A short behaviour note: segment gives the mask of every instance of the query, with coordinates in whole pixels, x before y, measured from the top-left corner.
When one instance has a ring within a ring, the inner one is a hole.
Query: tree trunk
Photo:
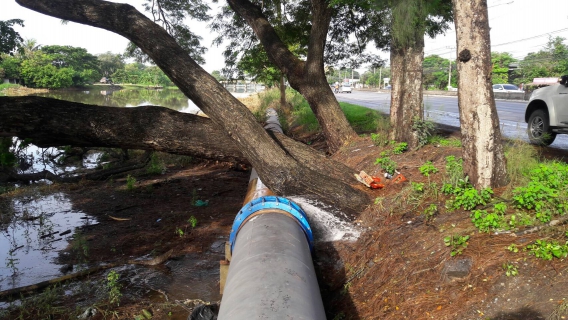
[[[89,105],[49,98],[33,97],[0,97],[0,136],[14,136],[31,139],[35,145],[42,147],[69,145],[80,147],[103,147],[161,151],[174,154],[187,155],[207,159],[230,162],[248,162],[237,146],[231,141],[230,137],[208,118],[180,112],[161,107],[147,106],[132,108],[120,108]]]
[[[75,1],[59,0],[42,1],[38,0],[15,0],[20,4],[33,10],[59,18],[108,30],[128,38],[153,60],[176,85],[188,97],[224,131],[231,137],[239,149],[257,171],[263,182],[275,193],[286,196],[293,195],[312,195],[329,203],[347,210],[352,214],[358,212],[371,202],[365,191],[351,187],[350,181],[342,181],[325,170],[311,167],[307,159],[293,157],[265,132],[252,113],[188,55],[165,30],[154,23],[130,5],[94,0],[79,0]]]
[[[287,46],[282,42],[262,12],[261,8],[247,0],[228,0],[229,4],[234,11],[247,21],[264,47],[271,62],[275,64],[287,78],[291,86],[305,97],[316,117],[326,138],[330,152],[335,152],[350,140],[356,138],[356,134],[349,124],[336,99],[325,77],[323,56],[328,29],[333,11],[326,0],[312,0],[312,27],[310,35],[307,58],[305,62],[300,60],[288,50]]]
[[[464,164],[464,171],[469,177],[471,183],[478,188],[493,187],[499,187],[507,184],[506,164],[502,146],[498,115],[496,109],[491,83],[491,56],[487,4],[486,0],[475,0],[467,1],[453,0],[454,18],[457,38],[458,97],[460,116]]]
[[[39,97],[0,97],[0,136],[16,136],[20,138],[31,138],[33,143],[43,147],[67,145],[94,147],[126,147],[136,149],[154,150],[176,154],[189,155],[223,161],[246,161],[242,153],[228,135],[210,119],[190,114],[182,113],[162,107],[148,106],[133,108],[118,108],[97,106]],[[361,189],[354,178],[352,169],[338,162],[332,160],[308,146],[280,134],[272,134],[268,137],[276,143],[289,159],[298,159],[297,174],[291,174],[287,169],[271,165],[272,158],[261,159],[260,166],[274,170],[269,177],[276,175],[287,174],[285,194],[297,194],[306,195],[319,201],[329,203],[353,215],[362,210],[370,201],[366,191]],[[310,184],[323,184],[312,188]],[[351,182],[356,188],[350,187]]]
[[[391,129],[391,140],[408,142],[408,147],[412,149],[418,147],[419,141],[419,137],[416,131],[412,129],[413,124],[416,119],[423,120],[424,111],[423,106],[422,75],[422,66],[424,55],[424,44],[423,35],[417,37],[416,44],[412,47],[391,47],[391,75],[392,83],[390,115]]]

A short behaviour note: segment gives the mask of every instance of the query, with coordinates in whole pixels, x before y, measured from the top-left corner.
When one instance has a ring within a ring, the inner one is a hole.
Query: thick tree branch
[[[308,51],[306,63],[308,72],[310,75],[314,72],[323,72],[324,60],[324,52],[327,34],[334,9],[330,7],[328,2],[324,0],[312,0],[312,9],[313,13],[312,22],[312,26],[310,34]]]
[[[223,161],[248,162],[228,135],[218,128],[210,119],[190,114],[182,113],[162,107],[148,106],[133,108],[120,108],[97,106],[39,97],[0,97],[0,136],[15,136],[32,139],[33,143],[41,147],[68,145],[83,147],[104,147],[162,151],[169,153],[195,156],[201,158]]]
[[[105,29],[124,36],[134,43],[156,63],[185,94],[225,132],[233,139],[239,149],[257,171],[262,181],[276,193],[284,196],[302,194],[309,195],[353,213],[359,212],[371,201],[366,193],[351,186],[349,181],[343,181],[320,168],[313,169],[300,158],[293,158],[274,141],[256,121],[252,113],[209,74],[198,65],[189,56],[164,29],[160,27],[129,5],[95,0],[79,0],[75,1],[59,0],[16,0],[19,4],[36,11],[63,19]],[[332,142],[333,150],[337,150],[345,142],[345,138],[356,137],[340,110],[339,111],[344,121],[335,121],[338,125],[333,126],[334,120],[323,126],[327,132],[345,132]],[[308,100],[313,102],[319,94],[319,90],[311,90],[311,96]],[[326,84],[327,96],[333,97],[330,88]],[[337,114],[330,114],[331,119],[337,118]]]
[[[226,133],[208,118],[182,113],[162,107],[149,106],[134,108],[118,108],[89,105],[41,97],[0,97],[0,136],[17,136],[21,138],[31,138],[33,143],[42,146],[54,146],[65,145],[97,147],[110,147],[155,150],[171,153],[189,155],[224,161],[247,161]],[[349,183],[358,184],[353,177],[353,170],[342,164],[328,158],[322,153],[280,134],[273,134],[273,139],[290,158],[302,163],[295,176],[287,176],[290,189],[299,187],[303,194],[314,196],[320,201],[333,203],[335,199],[347,199],[347,203],[337,206],[353,213],[353,201],[366,205],[369,200],[364,191],[352,188]],[[273,175],[289,174],[284,168],[276,167]],[[288,190],[289,194],[297,194],[297,190]],[[309,187],[313,183],[317,184],[317,188]]]
[[[280,70],[290,78],[295,77],[302,77],[304,72],[303,68],[304,62],[296,57],[281,40],[272,26],[262,12],[261,8],[247,0],[227,0],[232,9],[248,23],[265,49],[271,62],[278,66]]]

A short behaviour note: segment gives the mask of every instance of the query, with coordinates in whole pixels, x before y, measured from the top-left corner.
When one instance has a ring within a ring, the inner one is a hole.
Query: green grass
[[[340,106],[344,113],[348,121],[356,132],[363,133],[375,132],[382,129],[384,130],[388,129],[389,125],[388,119],[382,116],[378,111],[364,107],[347,103],[340,102]],[[296,91],[292,89],[287,89],[286,94],[286,100],[292,107],[291,115],[289,117],[280,112],[281,122],[285,132],[287,128],[286,122],[304,127],[307,132],[314,133],[320,130],[320,127],[315,116],[304,97]],[[276,87],[275,89],[267,90],[259,94],[260,104],[259,108],[255,113],[256,118],[262,123],[265,119],[265,112],[267,108],[271,107],[278,110],[280,105],[280,92]]]
[[[5,95],[1,92],[5,89],[12,88],[17,88],[21,86],[17,84],[9,84],[3,83],[1,84],[0,85],[0,96],[4,96]]]

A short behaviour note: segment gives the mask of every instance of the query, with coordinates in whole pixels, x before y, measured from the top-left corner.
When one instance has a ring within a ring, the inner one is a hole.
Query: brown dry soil
[[[471,223],[468,212],[458,211],[448,212],[444,207],[447,196],[430,194],[428,199],[416,200],[409,182],[436,182],[440,187],[444,169],[427,179],[417,169],[429,159],[438,168],[445,168],[445,157],[451,155],[460,156],[461,148],[428,146],[416,151],[411,151],[391,157],[409,181],[401,184],[388,183],[384,189],[372,191],[378,199],[355,222],[363,231],[358,241],[349,242],[317,243],[314,258],[328,319],[568,319],[568,265],[566,260],[541,261],[524,252],[512,253],[506,249],[512,242],[521,247],[541,237],[563,238],[566,228],[562,226],[542,232],[516,237],[506,234],[479,233]],[[204,162],[184,167],[170,166],[164,175],[146,176],[143,171],[130,173],[137,178],[134,191],[127,190],[125,176],[102,182],[85,182],[55,187],[65,190],[74,203],[74,208],[96,217],[100,223],[80,230],[87,240],[89,249],[88,262],[92,264],[118,262],[150,254],[157,256],[173,248],[172,259],[193,255],[207,261],[209,266],[218,264],[219,255],[207,255],[220,239],[226,239],[235,216],[242,205],[250,172],[229,164]],[[144,309],[152,313],[154,319],[185,319],[192,308],[174,301],[175,292],[156,291],[154,295],[138,296],[128,293],[129,288],[123,288],[123,297],[119,307],[112,307],[119,319],[132,319]],[[355,172],[363,170],[372,175],[382,174],[377,165],[372,164],[382,150],[365,138],[343,150],[336,158],[352,166]],[[444,245],[443,237],[453,234],[467,234],[471,237],[463,254],[451,258],[449,248]],[[470,272],[460,278],[447,275],[448,266],[458,260],[471,265]],[[427,221],[422,213],[428,203],[436,203],[439,210]],[[502,266],[508,262],[518,268],[519,276],[507,277]],[[77,264],[76,254],[68,254],[62,263]],[[64,303],[73,308],[79,305],[76,297],[68,297]],[[563,157],[567,154],[560,150],[549,152],[548,157]],[[191,204],[197,199],[209,201],[208,205],[199,207]],[[198,220],[197,226],[193,229],[188,221],[192,215]],[[503,188],[494,191],[496,199],[508,190]],[[104,272],[89,276],[90,280],[103,278]],[[153,267],[159,272],[168,272],[167,267]],[[177,228],[184,231],[183,237],[176,233]],[[115,221],[110,216],[129,220]],[[104,318],[100,312],[93,319]]]

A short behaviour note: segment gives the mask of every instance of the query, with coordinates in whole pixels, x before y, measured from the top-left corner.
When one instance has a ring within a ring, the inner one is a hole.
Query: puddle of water
[[[14,214],[9,223],[1,226],[0,231],[0,290],[4,290],[29,285],[61,276],[60,266],[55,261],[59,254],[59,251],[67,247],[68,241],[73,235],[75,229],[79,226],[97,224],[97,221],[81,212],[73,210],[70,200],[62,193],[55,194],[34,198],[21,198],[12,200],[11,209]]]

